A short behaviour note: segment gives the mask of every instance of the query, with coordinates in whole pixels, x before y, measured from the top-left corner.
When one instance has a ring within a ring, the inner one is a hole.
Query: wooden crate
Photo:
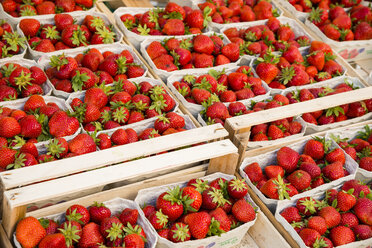
[[[283,227],[276,219],[274,215],[258,196],[254,192],[250,187],[249,192],[252,198],[266,216],[275,227],[292,247],[296,248],[300,246],[296,242],[292,237]],[[276,145],[273,145],[252,150],[248,151],[243,155],[242,160],[249,157],[253,157],[262,154],[272,151],[284,146],[307,139],[311,137],[318,136],[324,136],[327,131],[323,131],[325,132],[320,132],[316,134],[309,135],[284,143]],[[366,125],[372,124],[372,120],[368,120],[363,122],[354,124],[347,127],[362,127]],[[346,127],[341,127],[331,130],[336,132],[345,128]],[[238,172],[236,174],[237,177],[242,178]]]
[[[193,178],[202,177],[215,171],[232,172],[231,158],[237,158],[237,150],[229,140],[223,140],[198,147],[190,148],[175,152],[145,159],[129,162],[134,168],[137,164],[139,168],[152,167],[152,171],[181,163],[188,163],[198,160],[203,161],[208,158],[210,159],[209,163],[164,175],[112,189],[91,194],[83,197],[77,198],[45,208],[26,213],[26,205],[32,202],[43,200],[45,198],[53,197],[50,192],[56,189],[59,191],[56,195],[64,196],[74,194],[80,190],[99,185],[114,180],[122,180],[141,173],[131,170],[126,176],[117,176],[113,179],[107,180],[97,179],[96,175],[103,175],[108,172],[108,168],[99,170],[103,173],[86,173],[48,182],[38,184],[10,191],[5,193],[6,199],[3,224],[0,227],[0,243],[4,248],[13,247],[10,242],[13,238],[12,233],[17,221],[25,216],[33,216],[38,218],[53,214],[64,212],[70,205],[77,204],[88,206],[95,201],[103,202],[113,198],[118,197],[129,199],[134,199],[140,189],[189,180]],[[257,220],[241,243],[235,248],[248,247],[272,247],[276,246],[289,248],[290,246],[272,224],[262,211],[258,211],[258,216]],[[124,170],[117,167],[111,171],[115,176]],[[83,182],[83,185],[72,185],[73,182],[79,182]]]

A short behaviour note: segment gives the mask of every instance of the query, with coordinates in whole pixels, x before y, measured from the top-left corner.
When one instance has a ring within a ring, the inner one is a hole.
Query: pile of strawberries
[[[16,240],[24,247],[37,247],[41,248],[58,247],[123,247],[144,248],[147,241],[147,237],[142,226],[138,223],[139,213],[137,209],[126,208],[120,213],[116,215],[112,215],[111,210],[103,204],[96,202],[88,208],[78,204],[73,205],[68,208],[65,213],[65,222],[59,223],[53,220],[45,218],[37,219],[31,216],[23,219],[17,224],[16,231]]]
[[[359,164],[359,168],[372,172],[372,131],[368,125],[364,126],[364,131],[359,131],[357,137],[351,140],[346,139],[342,139],[339,137],[331,136],[331,138],[335,140],[339,146]]]
[[[239,29],[234,27],[225,30],[224,33],[230,40],[231,42],[236,43],[240,46],[241,53],[251,55],[258,55],[266,53],[269,48],[273,51],[284,51],[288,45],[292,45],[298,47],[305,47],[310,45],[310,40],[308,36],[304,35],[296,37],[294,31],[289,24],[281,24],[279,19],[274,17],[270,17],[265,25],[258,25],[243,29]]]
[[[303,56],[297,47],[293,45],[288,46],[280,56],[275,55],[269,52],[256,60],[257,65],[255,69],[258,76],[270,86],[271,88],[282,89],[293,86],[300,86],[327,80],[340,75],[343,73],[343,68],[335,60],[331,47],[326,43],[319,41],[312,41],[307,55]]]
[[[241,66],[234,72],[227,73],[224,71],[211,70],[206,74],[198,76],[186,75],[180,80],[172,83],[173,85],[186,100],[191,103],[199,104],[207,103],[212,101],[231,102],[248,99],[257,96],[266,94],[267,92],[262,83],[261,79],[253,76],[253,72],[249,66]]]
[[[51,56],[49,66],[45,71],[55,89],[69,93],[88,89],[98,85],[112,85],[114,82],[125,81],[129,78],[134,78],[144,76],[145,69],[139,65],[135,63],[132,55],[129,50],[124,50],[117,54],[110,51],[108,51],[101,53],[97,48],[91,48],[83,54],[79,54],[74,57],[68,56],[64,54]]]
[[[201,179],[193,179],[189,181],[185,187],[174,187],[165,192],[161,193],[156,200],[156,206],[148,205],[143,208],[145,215],[148,220],[158,233],[160,237],[164,238],[176,243],[196,239],[203,239],[209,236],[219,235],[237,227],[240,225],[254,220],[256,216],[255,210],[249,202],[244,198],[247,194],[248,185],[243,180],[233,179],[229,181],[223,178],[217,178],[209,183]]]
[[[372,12],[369,6],[360,5],[356,5],[351,8],[350,12],[346,12],[345,9],[340,6],[335,6],[328,10],[323,9],[319,8],[315,9],[310,12],[309,20],[311,21],[329,38],[336,41],[366,40],[372,39]]]
[[[86,15],[82,23],[80,24],[76,24],[72,16],[68,14],[56,14],[54,17],[54,24],[41,24],[39,20],[31,18],[22,19],[19,24],[19,26],[23,33],[28,39],[28,43],[33,50],[46,53],[61,50],[74,48],[82,46],[102,44],[110,44],[115,42],[116,34],[111,26],[106,25],[103,19],[98,16]]]
[[[349,1],[351,0],[337,0],[333,1],[323,0],[312,0],[308,1],[300,0],[288,0],[289,3],[294,6],[297,11],[304,12],[311,12],[312,10],[317,8],[326,10],[326,11],[330,9],[331,5],[342,6],[346,8],[352,7],[361,3],[361,0]]]
[[[174,38],[163,40],[162,42],[156,41],[151,42],[146,49],[148,55],[158,69],[168,71],[168,72],[185,69],[200,68],[206,68],[236,62],[240,56],[240,49],[238,44],[234,43],[230,43],[226,45],[223,42],[223,37],[216,35],[209,35],[201,34],[193,37],[181,40],[178,40]]]
[[[316,125],[325,125],[343,121],[363,116],[369,113],[372,109],[372,99],[363,101],[346,104],[327,109],[303,114],[302,117],[306,122]]]
[[[168,2],[165,9],[154,9],[138,14],[133,15],[131,14],[123,14],[120,18],[128,30],[140,35],[171,35],[173,36],[178,35],[195,34],[202,33],[202,30],[207,27],[208,23],[211,19],[209,16],[209,12],[204,11],[204,14],[199,10],[194,10],[187,6],[180,7],[182,6],[172,2]]]
[[[269,1],[237,0],[230,0],[226,1],[220,0],[212,0],[210,1],[206,1],[198,5],[201,10],[211,16],[213,22],[221,24],[243,22],[248,22],[265,19],[278,15],[277,9],[273,9],[273,7]]]
[[[18,32],[13,32],[11,25],[5,20],[1,20],[0,18],[0,59],[2,58],[11,57],[14,55],[20,54],[21,52],[21,48],[25,49],[26,47],[26,39],[25,37],[21,37]]]
[[[83,100],[76,98],[72,99],[70,105],[74,111],[72,115],[78,118],[83,125],[86,131],[97,131],[115,128],[120,126],[137,122],[169,112],[174,109],[176,103],[173,98],[169,95],[163,87],[159,85],[153,85],[148,82],[144,81],[137,85],[129,80],[115,82],[111,91],[107,89],[111,87],[96,87],[88,89],[85,93]]]
[[[331,141],[324,138],[315,137],[306,142],[303,153],[301,155],[296,151],[289,147],[283,147],[278,150],[276,154],[277,164],[267,165],[263,168],[256,162],[250,164],[245,167],[244,171],[252,183],[267,197],[271,199],[280,199],[278,200],[288,199],[295,195],[315,188],[328,182],[339,179],[349,174],[344,165],[346,160],[344,151],[340,148],[331,149]]]
[[[7,0],[2,0],[1,3],[3,8],[5,12],[14,17],[29,16],[39,15],[54,14],[65,12],[80,11],[89,9],[93,7],[93,0],[70,0],[32,1]]]
[[[307,247],[334,247],[343,245],[362,240],[370,239],[372,236],[372,202],[370,199],[371,192],[369,187],[356,180],[351,180],[344,183],[340,190],[332,189],[326,191],[323,198],[318,200],[312,197],[303,197],[296,201],[295,205],[284,209],[280,214],[287,222],[291,224]]]
[[[47,77],[43,70],[36,66],[29,67],[20,65],[16,63],[7,63],[0,67],[0,101],[8,101],[28,97],[32,95],[41,95],[45,93],[41,86],[47,81]]]
[[[185,131],[185,121],[183,117],[171,111],[164,116],[160,116],[154,123],[154,127],[150,127],[137,134],[135,130],[131,128],[125,129],[118,129],[110,135],[103,133],[96,135],[96,132],[88,135],[84,133],[78,135],[68,141],[62,137],[58,137],[53,139],[47,144],[45,152],[40,152],[35,145],[36,139],[30,139],[26,142],[22,133],[9,141],[0,135],[0,154],[4,155],[0,159],[0,171],[25,167],[57,160],[81,155],[97,151],[97,149],[102,150],[121,145],[132,143],[139,141],[179,132]],[[34,117],[30,115],[32,117],[24,117],[25,121],[27,120],[29,125],[34,126],[39,129],[40,124],[34,121]],[[9,122],[4,116],[0,121],[0,127]],[[24,126],[29,127],[21,122],[20,124]],[[77,121],[74,117],[75,126]],[[20,148],[18,152],[15,148]],[[56,123],[51,119],[52,123]],[[62,115],[63,112],[58,115]]]

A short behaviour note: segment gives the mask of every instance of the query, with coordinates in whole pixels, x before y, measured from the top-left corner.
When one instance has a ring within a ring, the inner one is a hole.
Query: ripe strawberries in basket
[[[43,70],[36,66],[30,66],[32,67],[25,66],[15,63],[7,63],[0,67],[0,101],[9,101],[18,99],[28,97],[32,95],[42,95],[46,93],[42,87],[42,85],[46,83],[47,77]]]
[[[2,58],[11,57],[14,55],[20,54],[21,52],[21,48],[25,49],[26,47],[26,41],[25,37],[21,37],[18,32],[13,31],[11,25],[5,20],[1,20],[0,18],[0,59]]]
[[[46,53],[61,50],[74,48],[82,46],[102,44],[110,44],[115,42],[116,34],[113,30],[112,26],[107,25],[101,17],[92,15],[86,15],[82,23],[80,24],[76,24],[72,16],[68,14],[58,14],[54,16],[54,24],[41,24],[39,20],[31,18],[22,19],[18,25],[28,39],[28,43],[33,50]]]
[[[241,54],[256,55],[265,54],[268,50],[270,46],[271,51],[283,51],[290,45],[296,46],[298,48],[308,46],[310,45],[310,39],[307,35],[298,36],[296,37],[295,33],[292,27],[288,24],[281,24],[279,19],[274,17],[270,17],[265,25],[258,25],[247,28],[238,29],[234,27],[228,29],[223,32],[230,40],[232,42],[236,43],[240,46]]]
[[[243,100],[266,94],[267,92],[261,79],[254,77],[250,67],[248,66],[241,66],[236,71],[227,73],[224,70],[222,71],[211,70],[206,74],[198,76],[186,75],[180,80],[172,83],[173,85],[188,102],[202,105],[208,102],[214,101],[229,102],[234,102],[238,100]]]
[[[33,16],[37,15],[56,14],[64,12],[68,12],[77,11],[87,10],[93,7],[93,0],[62,0],[40,1],[28,1],[6,0],[2,0],[1,3],[3,8],[5,12],[14,17]]]
[[[338,6],[346,8],[352,7],[357,5],[361,3],[361,0],[349,1],[351,0],[338,0],[334,1],[322,0],[312,0],[308,1],[300,0],[288,0],[289,3],[294,6],[297,11],[304,12],[311,12],[313,8],[314,9],[322,9],[326,11],[329,10],[332,5],[334,6]]]
[[[116,215],[113,215],[110,209],[102,203],[96,202],[87,208],[81,205],[77,204],[71,206],[66,210],[64,222],[59,223],[51,219],[45,218],[37,219],[31,216],[24,218],[17,224],[16,231],[16,240],[24,247],[37,247],[41,248],[52,247],[123,247],[144,248],[146,243],[148,243],[146,232],[139,222],[140,217],[137,209],[127,208],[124,209]]]
[[[65,54],[51,56],[49,66],[45,71],[56,90],[64,91],[68,93],[85,90],[93,87],[97,85],[109,85],[116,81],[139,77],[144,75],[146,69],[135,63],[134,59],[130,51],[126,49],[117,54],[110,51],[107,51],[102,53],[97,49],[93,48],[88,50],[83,54],[79,54],[74,57],[63,55]]]
[[[176,186],[160,194],[156,200],[156,206],[148,205],[143,208],[143,211],[148,220],[161,237],[175,243],[184,242],[197,239],[203,239],[208,237],[225,233],[243,224],[254,220],[256,217],[255,209],[245,198],[248,191],[248,186],[243,180],[235,179],[227,180],[223,178],[217,178],[210,182],[199,179],[192,179],[183,187]]]
[[[358,132],[356,137],[353,139],[347,139],[349,138],[342,139],[338,136],[331,135],[331,138],[335,140],[341,148],[359,164],[359,168],[363,169],[367,171],[372,171],[372,131],[370,127],[366,125],[363,130]]]
[[[220,24],[234,23],[241,22],[249,22],[258,20],[267,19],[274,16],[278,16],[277,9],[274,9],[270,1],[262,0],[264,1],[238,0],[230,0],[226,1],[220,0],[214,0],[210,1],[206,1],[203,3],[198,4],[199,8],[205,12],[209,13],[212,19],[212,22]]]
[[[293,205],[282,210],[280,214],[294,229],[298,234],[307,247],[336,247],[360,241],[371,239],[372,235],[372,202],[370,199],[371,191],[368,186],[357,180],[351,180],[344,183],[340,189],[330,189],[325,191],[323,195],[315,198],[311,196],[298,199]]]
[[[340,148],[331,149],[331,140],[318,137],[306,141],[302,154],[289,147],[282,147],[276,153],[276,162],[261,167],[256,161],[244,167],[244,171],[253,184],[268,198],[277,200],[290,199],[290,197],[317,187],[331,181],[339,179],[349,174],[345,167],[345,163],[346,159],[344,151]]]
[[[114,83],[113,88],[109,87],[94,88],[88,89],[82,99],[76,98],[72,99],[70,105],[74,111],[72,116],[76,116],[83,125],[86,131],[99,131],[105,129],[110,129],[124,125],[134,123],[172,111],[177,103],[174,100],[161,85],[153,85],[148,82],[144,81],[137,84],[128,80],[121,80]]]
[[[201,33],[207,26],[209,21],[211,21],[211,17],[209,17],[209,12],[206,11],[194,10],[187,6],[181,6],[173,2],[169,2],[164,9],[152,9],[143,13],[135,14],[123,14],[120,18],[126,27],[126,28],[135,33],[141,35],[169,35],[174,36],[178,35],[195,34]]]
[[[190,38],[179,40],[172,38],[161,41],[163,42],[154,41],[149,44],[146,49],[148,55],[158,69],[167,71],[169,72],[181,69],[205,68],[236,62],[240,56],[240,46],[234,43],[224,44],[223,37],[216,35],[209,35],[201,34]]]
[[[335,61],[335,57],[329,45],[320,41],[312,41],[309,50],[304,56],[296,46],[291,45],[286,48],[280,56],[273,54],[269,51],[269,52],[260,56],[256,61],[256,65],[255,69],[258,76],[272,88],[283,89],[293,86],[300,86],[327,80],[341,75],[344,71],[341,65]]]
[[[322,9],[315,9],[310,13],[309,20],[311,21],[329,38],[336,41],[368,40],[372,39],[372,28],[371,24],[372,20],[372,12],[369,6],[365,6],[360,4],[352,7],[350,11],[346,12],[342,7],[338,6],[332,7],[329,11]]]

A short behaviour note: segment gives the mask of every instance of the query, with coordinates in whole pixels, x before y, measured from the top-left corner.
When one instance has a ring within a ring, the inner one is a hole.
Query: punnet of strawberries
[[[352,168],[352,164],[346,165],[348,160],[343,150],[332,143],[332,140],[318,137],[315,137],[304,142],[300,148],[293,148],[285,146],[275,152],[275,160],[264,162],[267,164],[262,164],[262,162],[252,162],[246,165],[242,165],[242,175],[252,183],[266,197],[270,199],[280,200],[289,199],[294,196],[328,183],[342,178],[354,172]],[[353,163],[351,159],[348,163]]]
[[[56,14],[53,19],[52,23],[42,23],[44,22],[33,18],[28,18],[22,19],[18,25],[20,29],[27,38],[28,39],[28,43],[31,49],[40,52],[47,53],[61,50],[74,48],[83,46],[114,43],[118,38],[113,26],[107,25],[102,17],[96,14],[86,15],[82,21],[76,22],[72,16],[68,14]]]
[[[117,128],[113,131],[109,132],[92,132],[88,134],[84,133],[79,134],[74,137],[56,137],[52,139],[45,145],[45,149],[35,145],[36,139],[29,139],[26,141],[22,133],[10,139],[0,136],[0,154],[4,154],[0,159],[0,171],[21,168],[77,156],[94,152],[98,150],[102,150],[117,146],[125,145],[143,140],[154,138],[179,132],[185,131],[187,127],[184,117],[174,112],[168,112],[165,116],[161,116],[150,124],[142,128],[137,127],[124,129],[122,128]],[[69,129],[73,128],[79,127],[77,120],[73,117],[69,117],[63,111],[58,111],[49,121],[54,125],[59,125],[50,128],[57,128],[62,129],[65,127]],[[23,118],[32,128],[32,125],[40,127],[32,115]],[[3,125],[10,124],[10,118],[3,117],[0,121],[0,128],[10,128]],[[26,125],[29,131],[39,131],[30,128]],[[60,120],[62,123],[55,123],[55,119]],[[66,123],[65,118],[69,118],[70,123]],[[25,125],[20,121],[20,125]]]
[[[266,53],[270,46],[271,51],[283,51],[290,45],[296,46],[298,48],[310,46],[310,37],[303,32],[296,31],[291,27],[292,23],[285,23],[286,18],[282,24],[280,18],[270,17],[265,24],[257,25],[246,28],[242,27],[243,28],[232,27],[225,30],[223,32],[230,40],[231,42],[236,43],[240,46],[240,53],[250,55],[258,55]]]
[[[47,84],[47,77],[43,70],[37,66],[22,66],[22,60],[20,64],[11,62],[3,64],[0,68],[0,101],[9,101],[28,97],[32,95],[42,95],[46,93],[43,87]]]
[[[315,9],[311,11],[308,19],[313,23],[330,39],[337,41],[367,40],[372,39],[372,12],[370,7],[360,4],[358,5],[354,5],[349,11],[345,11],[345,9],[340,6],[333,6],[328,10],[320,8]]]
[[[273,7],[270,1],[262,0],[263,1],[247,0],[230,0],[226,1],[222,0],[212,0],[210,1],[205,1],[202,3],[198,4],[198,7],[209,15],[212,19],[212,23],[223,24],[235,23],[244,22],[250,22],[258,20],[267,19],[271,17],[279,15],[278,10]]]
[[[157,232],[160,237],[168,240],[174,243],[185,242],[192,240],[204,239],[216,235],[220,235],[256,219],[256,209],[248,199],[247,194],[248,186],[244,181],[235,178],[230,180],[216,176],[216,179],[209,181],[202,179],[192,179],[181,185],[172,185],[166,191],[159,189],[151,199],[146,199],[138,195],[135,202],[145,200],[150,201],[142,209],[148,221]]]
[[[305,113],[302,115],[302,119],[311,124],[319,126],[326,125],[338,122],[346,121],[350,119],[356,118],[360,118],[365,115],[369,114],[372,109],[372,99],[368,99],[368,100],[346,104],[334,107],[327,109],[309,113]]]
[[[317,8],[327,10],[334,6],[338,6],[346,8],[349,8],[360,4],[362,0],[311,0],[288,0],[289,3],[294,6],[297,11],[304,12],[308,13]]]
[[[145,68],[139,64],[136,63],[132,54],[129,50],[124,49],[119,53],[115,53],[110,51],[102,52],[96,48],[91,48],[82,53],[79,54],[74,57],[63,54],[50,56],[50,61],[48,66],[47,64],[45,71],[52,84],[56,90],[68,93],[86,90],[98,85],[99,86],[111,85],[115,82],[127,81],[128,78],[133,78],[145,76]]]
[[[115,199],[106,203],[111,206],[96,202],[87,208],[79,204],[72,205],[60,216],[53,218],[43,218],[37,219],[31,216],[24,218],[18,222],[16,229],[15,236],[17,240],[22,247],[54,248],[61,247],[126,247],[141,248],[153,246],[156,239],[154,234],[146,225],[145,218],[133,202],[122,199]],[[118,207],[120,211],[115,211]]]
[[[186,6],[181,6],[172,2],[168,2],[164,9],[155,8],[145,12],[134,14],[127,13],[120,16],[120,19],[128,30],[140,35],[165,35],[172,36],[203,33],[202,32],[211,20],[209,14],[211,10],[204,10],[204,12],[198,10],[194,10],[190,7]]]
[[[158,69],[168,71],[168,72],[185,69],[200,68],[205,68],[217,66],[235,62],[240,58],[240,46],[234,43],[224,44],[224,37],[216,34],[209,35],[205,34],[195,35],[193,38],[178,39],[174,38],[166,39],[162,41],[152,41],[146,48],[147,54]]]
[[[301,86],[309,84],[328,80],[334,77],[338,77],[344,73],[344,69],[339,63],[335,61],[335,56],[330,46],[324,42],[318,41],[312,41],[310,45],[309,51],[304,54],[296,46],[291,45],[286,48],[281,55],[274,54],[269,51],[258,58],[255,62],[256,65],[255,70],[258,76],[272,88],[279,89],[285,89],[294,86]]]
[[[96,87],[88,89],[85,93],[80,94],[80,98],[74,95],[70,97],[70,105],[73,110],[72,115],[78,118],[86,131],[100,131],[114,128],[128,124],[132,124],[153,117],[160,116],[173,110],[176,105],[175,101],[161,85],[154,85],[146,81],[142,81],[137,84],[135,82],[127,80],[121,81],[114,82],[113,87]]]
[[[346,182],[340,187],[327,190],[315,196],[304,197],[292,202],[276,212],[277,217],[284,218],[281,223],[286,225],[290,224],[293,228],[293,237],[300,237],[296,240],[301,240],[300,246],[315,247],[335,247],[358,242],[360,247],[367,247],[372,241],[372,205],[370,185],[366,185],[360,181],[356,180],[351,180]]]
[[[15,56],[13,55],[21,54],[26,48],[26,38],[21,36],[18,32],[14,31],[13,30],[11,26],[6,20],[1,20],[0,18],[0,59]]]
[[[370,126],[366,125],[363,130],[357,132],[356,137],[352,139],[345,138],[341,138],[340,135],[334,135],[331,133],[330,137],[335,140],[340,147],[359,164],[359,168],[363,169],[367,171],[372,172],[372,131]]]
[[[242,66],[233,70],[224,71],[210,70],[206,73],[199,76],[195,76],[191,74],[183,76],[183,78],[178,81],[173,82],[172,84],[177,91],[184,97],[187,102],[200,105],[213,101],[230,102],[249,99],[258,96],[266,95],[268,91],[267,85],[261,79],[254,76],[252,69],[248,66]]]
[[[2,0],[1,3],[4,11],[11,16],[14,17],[32,16],[39,15],[56,14],[66,12],[79,11],[88,10],[93,7],[93,0],[52,0],[48,1],[36,0],[31,1],[11,0]]]

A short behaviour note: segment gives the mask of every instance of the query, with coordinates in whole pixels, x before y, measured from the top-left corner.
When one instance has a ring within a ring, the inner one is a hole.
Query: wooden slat
[[[173,149],[203,142],[210,140],[222,138],[228,136],[227,132],[220,124],[216,125],[193,129],[183,132],[176,133],[168,136],[163,136],[152,139],[141,141],[96,152],[66,159],[50,162],[46,164],[42,164],[4,172],[0,174],[1,179],[5,190],[20,186],[26,185],[32,183],[63,176],[82,171],[98,168],[103,166],[121,162]]]
[[[372,87],[368,87],[366,88],[358,89],[351,91],[338,94],[330,96],[319,98],[307,101],[288,105],[277,108],[261,111],[239,116],[228,118],[225,125],[229,125],[228,130],[238,130],[249,127],[259,124],[273,121],[298,115],[304,113],[316,111],[337,106],[344,104],[350,103],[363,100],[368,99],[372,97]]]

